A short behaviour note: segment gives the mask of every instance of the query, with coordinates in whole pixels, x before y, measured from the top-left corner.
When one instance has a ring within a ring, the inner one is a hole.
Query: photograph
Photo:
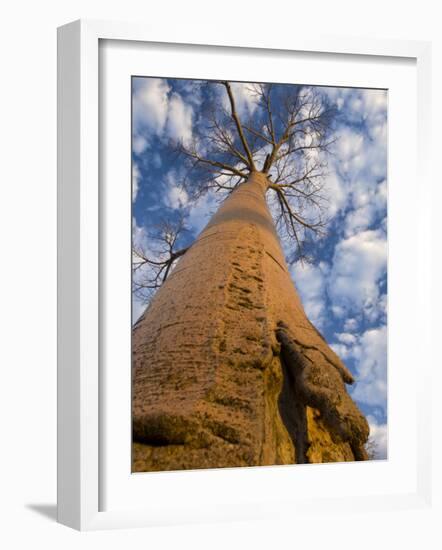
[[[127,180],[127,196],[132,195],[131,261],[132,315],[131,358],[132,472],[149,472],[386,460],[388,456],[387,309],[388,89],[322,86],[305,83],[295,83],[200,80],[136,74],[130,81],[131,120],[131,171]]]

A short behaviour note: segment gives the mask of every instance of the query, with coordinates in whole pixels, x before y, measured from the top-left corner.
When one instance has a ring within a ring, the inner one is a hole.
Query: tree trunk
[[[289,273],[265,198],[268,182],[264,174],[255,172],[227,198],[196,241],[181,259],[133,330],[133,471],[168,470],[358,460],[366,458],[363,446],[368,436],[367,422],[347,393],[345,384],[352,381],[351,375],[307,318]]]

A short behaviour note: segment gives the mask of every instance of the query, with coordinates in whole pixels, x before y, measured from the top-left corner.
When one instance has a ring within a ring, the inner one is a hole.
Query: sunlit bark
[[[249,177],[229,195],[196,241],[181,257],[133,330],[133,470],[141,471],[358,460],[366,459],[364,444],[368,436],[367,422],[347,393],[345,384],[353,382],[351,374],[307,318],[287,266],[266,200],[266,194],[272,192],[267,174],[252,171]]]

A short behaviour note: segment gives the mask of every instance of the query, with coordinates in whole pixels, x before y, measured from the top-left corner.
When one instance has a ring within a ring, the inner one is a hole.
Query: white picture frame
[[[58,273],[58,522],[82,530],[144,526],[209,520],[259,517],[268,513],[264,499],[248,502],[247,511],[234,506],[209,506],[203,502],[186,510],[148,507],[140,508],[125,506],[103,512],[100,500],[100,485],[102,478],[100,455],[100,394],[100,276],[100,237],[99,138],[99,49],[101,40],[188,45],[227,47],[243,51],[247,48],[353,56],[376,56],[380,58],[410,58],[417,64],[417,159],[419,174],[417,223],[419,243],[418,279],[416,305],[421,315],[419,353],[424,354],[429,333],[431,273],[430,268],[431,240],[429,206],[431,190],[428,171],[430,104],[429,90],[430,72],[430,43],[335,37],[320,38],[283,36],[269,45],[264,38],[243,33],[234,37],[224,33],[205,35],[204,29],[190,37],[184,28],[167,36],[153,26],[101,21],[77,21],[59,28],[58,37]],[[357,508],[364,510],[428,506],[431,496],[430,440],[429,424],[430,404],[425,388],[429,383],[431,360],[421,362],[419,378],[415,382],[417,405],[416,409],[417,445],[415,489],[407,494],[400,492],[340,497],[332,504],[343,510]],[[319,498],[298,500],[271,503],[273,514],[278,515],[309,512],[330,506],[330,499]],[[164,473],[155,481],[158,486],[175,473]],[[279,473],[268,470],[266,475],[270,483]],[[238,470],[226,474],[238,480]]]

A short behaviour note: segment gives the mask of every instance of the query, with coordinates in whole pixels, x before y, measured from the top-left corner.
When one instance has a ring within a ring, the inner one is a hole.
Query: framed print
[[[196,521],[290,515],[339,503],[341,508],[358,506],[362,510],[425,505],[429,497],[428,432],[424,423],[429,408],[422,391],[428,373],[425,361],[418,381],[413,367],[425,354],[425,337],[412,347],[402,345],[423,333],[430,290],[421,282],[429,277],[428,257],[421,244],[428,236],[425,206],[429,191],[426,177],[428,44],[334,39],[311,41],[299,38],[269,45],[250,39],[192,39],[180,33],[168,38],[137,25],[77,21],[59,29],[59,522],[81,529],[138,526]],[[417,251],[419,262],[409,262],[409,249]]]
[[[132,401],[133,449],[132,468],[133,472],[374,460],[387,458],[387,90],[324,87],[293,84],[194,80],[137,76],[132,78],[132,238],[133,260]]]

